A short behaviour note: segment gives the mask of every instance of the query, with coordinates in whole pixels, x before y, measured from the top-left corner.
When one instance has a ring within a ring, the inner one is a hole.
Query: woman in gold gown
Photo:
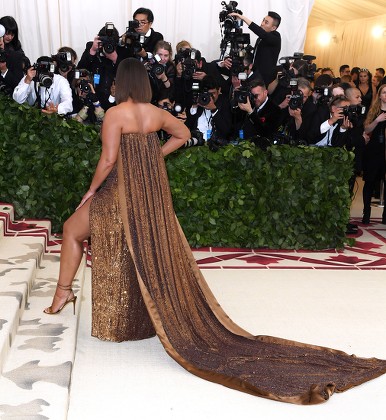
[[[114,341],[143,339],[157,334],[168,354],[190,372],[208,380],[248,393],[275,400],[299,404],[317,404],[325,401],[335,392],[344,391],[386,372],[386,360],[358,358],[337,350],[266,336],[254,336],[233,323],[223,311],[208,287],[197,266],[174,212],[164,160],[164,156],[181,146],[190,136],[185,126],[165,111],[149,104],[151,93],[147,75],[143,65],[135,59],[126,59],[119,65],[116,82],[117,106],[107,111],[102,129],[102,154],[89,190],[84,196],[77,210],[64,225],[60,273],[58,283],[52,305],[44,311],[49,314],[59,313],[68,303],[76,303],[71,285],[82,256],[82,241],[92,234],[92,335],[102,339]],[[156,132],[162,128],[173,136],[161,148]]]

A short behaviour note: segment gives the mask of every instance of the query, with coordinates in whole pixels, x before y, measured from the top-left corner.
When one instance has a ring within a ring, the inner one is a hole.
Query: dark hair
[[[360,68],[358,67],[353,67],[351,70],[350,74],[352,75],[355,74],[359,75],[359,72]]]
[[[153,23],[154,19],[154,17],[153,13],[150,9],[141,7],[136,10],[133,15],[133,19],[135,19],[135,16],[139,14],[143,14],[146,15],[149,22]]]
[[[51,57],[47,56],[43,56],[39,57],[36,61],[37,63],[42,62],[53,62],[53,59]]]
[[[148,74],[143,64],[138,60],[134,58],[127,58],[122,60],[118,67],[115,83],[116,83],[116,103],[118,104],[128,100],[130,97],[134,102],[141,103],[150,103],[152,96],[152,92]]]
[[[266,87],[266,85],[262,79],[253,79],[248,85],[250,89],[252,89],[259,86],[263,88],[264,90],[268,89]]]
[[[77,54],[74,49],[73,49],[70,47],[64,46],[58,49],[58,53],[63,52],[69,52],[74,60],[75,62],[77,59]]]
[[[202,80],[201,85],[202,88],[205,88],[209,90],[212,89],[219,89],[220,87],[219,83],[216,79],[216,78],[210,75],[206,75]]]
[[[339,72],[342,73],[345,69],[350,68],[350,66],[346,64],[342,65],[341,65],[339,69]]]
[[[383,77],[385,74],[385,69],[381,67],[380,68],[376,68],[376,71],[380,71],[378,72],[382,73]]]
[[[333,81],[333,78],[328,74],[321,74],[315,81],[315,87],[328,86],[332,85]]]
[[[5,16],[1,18],[0,19],[0,24],[3,25],[6,31],[6,34],[10,33],[14,35],[14,37],[10,43],[9,44],[10,44],[8,48],[15,50],[16,51],[22,49],[21,44],[18,38],[18,26],[16,20],[11,16]],[[7,48],[7,44],[4,44],[4,49],[6,49]]]
[[[349,102],[348,98],[346,96],[342,95],[336,95],[331,98],[328,104],[330,111],[333,105],[334,106],[338,106],[343,102]]]
[[[269,11],[268,14],[272,19],[273,17],[273,23],[276,27],[280,27],[279,26],[281,22],[281,16],[275,12],[271,11]]]

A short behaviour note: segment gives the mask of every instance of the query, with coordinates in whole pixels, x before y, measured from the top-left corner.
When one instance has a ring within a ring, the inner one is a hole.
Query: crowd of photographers
[[[187,41],[178,42],[174,58],[171,44],[163,40],[163,35],[152,28],[154,17],[152,11],[143,7],[136,10],[124,33],[120,35],[113,23],[107,22],[92,41],[88,42],[79,61],[74,50],[64,46],[54,55],[41,57],[32,65],[24,54],[18,38],[18,29],[15,20],[8,16],[0,19],[4,34],[0,46],[0,88],[20,103],[27,102],[40,108],[45,112],[69,116],[83,123],[101,123],[106,110],[115,104],[115,75],[119,62],[128,57],[135,57],[143,63],[148,72],[153,94],[152,102],[184,120],[193,135],[185,146],[208,144],[213,151],[230,142],[235,143],[241,139],[248,139],[263,148],[273,144],[306,144],[318,146],[344,146],[355,152],[355,169],[349,186],[352,190],[355,176],[363,171],[372,172],[368,176],[374,182],[384,171],[384,158],[376,173],[370,169],[373,156],[366,152],[372,134],[366,127],[374,123],[365,117],[377,118],[371,108],[375,103],[383,112],[382,92],[386,81],[384,69],[378,68],[373,78],[368,69],[341,65],[339,77],[335,76],[330,68],[316,69],[315,56],[295,53],[290,57],[279,58],[281,40],[278,28],[282,19],[276,12],[269,12],[259,26],[237,9],[237,2],[223,3],[219,17],[221,33],[220,59],[209,62]],[[255,46],[251,46],[249,33],[243,32],[243,23],[258,36]],[[363,221],[369,223],[370,215],[366,199]],[[377,128],[383,137],[384,150],[384,119]],[[168,133],[160,133],[161,140],[167,141]]]

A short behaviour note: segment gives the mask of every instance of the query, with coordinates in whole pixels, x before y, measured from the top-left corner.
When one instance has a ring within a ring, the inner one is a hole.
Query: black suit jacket
[[[145,40],[143,44],[143,48],[144,48],[146,52],[154,53],[155,47],[158,41],[162,40],[164,39],[162,34],[158,32],[154,31],[151,27],[151,32],[150,36],[145,38]]]
[[[259,37],[255,45],[254,57],[253,70],[259,72],[266,85],[266,86],[276,78],[276,67],[281,48],[281,37],[278,31],[267,32],[255,23],[253,22],[249,25],[249,29]]]
[[[280,108],[269,99],[268,100],[262,109],[258,111],[255,108],[252,113],[246,117],[245,121],[242,127],[244,134],[244,139],[250,139],[251,137],[258,136],[265,137],[270,139],[277,129],[281,122],[281,115]]]
[[[212,118],[212,126],[218,138],[223,140],[227,140],[231,132],[231,121],[232,123],[231,116],[230,106],[228,98],[224,95],[220,94],[215,104],[218,110]],[[198,119],[202,115],[204,108],[199,106],[196,113],[193,115],[190,114],[189,110],[187,110],[187,118],[185,124],[191,131],[197,129]]]

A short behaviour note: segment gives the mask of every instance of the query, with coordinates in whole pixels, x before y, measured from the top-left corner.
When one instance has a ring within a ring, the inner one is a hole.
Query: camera
[[[236,105],[240,103],[245,104],[247,103],[248,97],[252,105],[254,102],[252,97],[251,99],[251,93],[249,87],[241,86],[240,88],[234,91],[234,97],[233,95],[234,102]]]
[[[183,69],[182,73],[182,77],[187,80],[192,79],[193,75],[196,71],[197,67],[197,61],[201,61],[201,55],[200,51],[192,48],[188,48],[179,50],[175,56],[175,60],[176,64],[181,63]]]
[[[342,112],[344,116],[348,118],[350,122],[355,122],[359,119],[358,118],[365,115],[366,107],[361,105],[350,105],[342,107]]]
[[[46,88],[48,88],[52,86],[53,80],[54,75],[55,67],[54,63],[49,61],[41,61],[37,63],[36,63],[32,66],[36,71],[36,76],[34,77],[34,81],[39,84]]]
[[[224,58],[226,51],[229,49],[227,56],[232,59],[232,65],[230,70],[232,75],[236,75],[244,70],[243,58],[248,53],[246,45],[250,44],[250,34],[244,34],[241,27],[243,21],[229,15],[232,12],[242,15],[242,11],[237,9],[238,2],[232,1],[227,3],[223,1],[221,4],[223,8],[219,15],[220,25],[223,35],[220,45],[221,54],[220,55],[220,60]]]
[[[51,55],[52,60],[54,60],[57,64],[57,65],[62,72],[68,72],[72,67],[73,66],[71,54],[70,52],[60,52],[55,55]]]
[[[166,101],[161,104],[163,105],[157,105],[160,106],[158,107],[167,111],[174,116],[177,117],[178,115],[182,110],[182,109],[181,105],[177,104],[174,105],[174,106],[170,103]]]
[[[88,79],[81,79],[77,85],[79,88],[81,92],[85,93],[89,93],[91,90],[89,83],[90,83]]]
[[[164,73],[165,69],[164,65],[160,63],[161,58],[160,58],[158,54],[154,54],[156,55],[150,57],[146,63],[146,67],[149,73],[158,76]]]
[[[203,134],[198,130],[192,130],[191,133],[191,138],[188,140],[187,140],[183,146],[183,147],[188,148],[186,147],[200,146],[205,144],[205,139],[204,141]]]
[[[118,41],[117,37],[115,33],[115,29],[114,24],[110,22],[106,22],[104,31],[105,35],[101,36],[98,37],[100,42],[99,45],[99,51],[101,55],[108,54],[110,54],[115,51]]]
[[[319,104],[323,104],[328,103],[332,96],[332,92],[330,87],[325,85],[320,86],[314,87],[314,93],[316,93],[320,95],[319,99],[318,97],[318,102]]]
[[[239,29],[240,25],[237,19],[233,16],[229,16],[230,13],[237,13],[241,15],[242,11],[237,9],[238,2],[234,1],[229,1],[228,5],[225,1],[222,1],[221,4],[223,6],[223,10],[219,13],[219,19],[221,24],[222,22],[223,28],[225,33],[230,32],[234,29]]]
[[[212,94],[207,87],[201,87],[199,82],[193,82],[192,87],[192,92],[193,104],[197,104],[201,106],[205,106],[209,104],[212,98]]]
[[[136,20],[131,20],[133,21],[129,21],[126,30],[124,37],[125,47],[129,48],[132,50],[133,54],[138,54],[142,49],[143,45],[145,41],[145,36],[141,34],[136,31],[139,27],[139,22]]]
[[[290,80],[290,87],[291,91],[289,103],[289,108],[293,110],[297,109],[301,109],[303,106],[303,96],[304,96],[302,91],[298,89],[298,82],[296,78],[294,78]]]

